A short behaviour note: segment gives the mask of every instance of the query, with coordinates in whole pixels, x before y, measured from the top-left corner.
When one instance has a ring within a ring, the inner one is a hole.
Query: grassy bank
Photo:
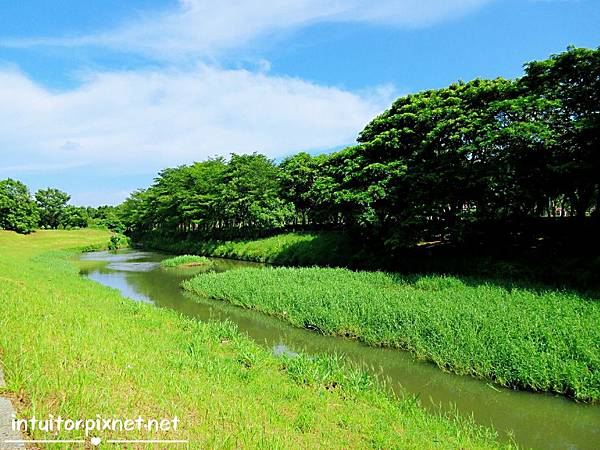
[[[190,439],[190,448],[360,448],[497,448],[491,433],[468,423],[426,413],[414,399],[393,400],[365,375],[344,368],[333,358],[280,359],[240,334],[230,323],[200,323],[173,312],[123,298],[118,292],[81,277],[70,259],[72,248],[100,245],[108,240],[108,233],[91,230],[76,231],[45,231],[26,236],[0,231],[0,359],[4,368],[9,391],[19,399],[19,413],[21,417],[54,415],[76,419],[95,418],[97,414],[107,417],[134,418],[179,418],[181,422],[177,433],[103,432],[101,438]],[[56,436],[39,431],[32,434],[36,438],[74,438],[73,433],[63,432]],[[64,443],[53,448],[67,448]]]
[[[360,246],[355,243],[347,236],[341,233],[329,232],[321,233],[285,233],[261,239],[228,241],[214,240],[202,240],[186,238],[169,239],[169,237],[149,234],[135,241],[146,248],[180,254],[188,253],[207,256],[227,258],[289,266],[309,266],[313,265],[334,266],[353,266],[364,261]]]
[[[183,236],[176,237],[151,233],[137,238],[136,244],[146,248],[177,254],[192,254],[267,263],[276,265],[308,267],[313,266],[344,267],[367,270],[382,270],[412,274],[453,274],[503,282],[510,280],[530,285],[534,283],[550,287],[576,289],[598,297],[600,290],[600,258],[588,249],[581,249],[583,254],[579,256],[565,251],[563,247],[557,247],[556,251],[548,252],[548,242],[544,250],[520,252],[509,246],[498,252],[487,252],[483,249],[463,249],[431,245],[422,245],[391,255],[384,249],[376,248],[360,239],[338,232],[316,232],[311,233],[284,233],[265,238],[233,241],[205,240]]]
[[[184,287],[191,291],[277,316],[297,326],[312,329],[325,334],[357,338],[369,344],[404,348],[433,361],[441,367],[459,373],[491,379],[503,385],[560,393],[585,401],[599,401],[600,395],[600,303],[574,294],[556,291],[544,291],[480,282],[474,279],[438,276],[402,276],[377,272],[354,272],[344,269],[310,268],[267,268],[263,269],[245,269],[216,274],[204,274],[184,283]]]

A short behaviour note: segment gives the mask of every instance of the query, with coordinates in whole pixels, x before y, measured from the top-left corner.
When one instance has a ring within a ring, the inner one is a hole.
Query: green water
[[[417,360],[408,353],[397,350],[373,348],[354,341],[339,338],[322,336],[312,332],[295,328],[263,314],[235,307],[227,303],[193,296],[183,291],[179,286],[182,281],[208,269],[200,267],[163,269],[157,263],[167,256],[158,253],[125,250],[117,253],[97,252],[84,254],[80,259],[81,273],[93,280],[120,290],[125,296],[161,307],[173,309],[201,320],[214,320],[229,319],[252,338],[276,352],[337,353],[377,376],[397,393],[404,391],[417,394],[425,406],[433,410],[449,411],[455,409],[462,415],[473,416],[476,422],[495,428],[503,439],[512,439],[522,447],[545,449],[600,449],[600,406],[579,404],[559,396],[529,393],[501,388],[473,378],[446,373],[429,363]],[[214,258],[213,270],[226,271],[260,264]]]

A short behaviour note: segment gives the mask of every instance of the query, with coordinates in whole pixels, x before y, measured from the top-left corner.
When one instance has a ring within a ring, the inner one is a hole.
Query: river
[[[477,423],[494,427],[499,433],[502,440],[513,439],[520,447],[546,449],[600,449],[600,407],[580,404],[560,396],[517,391],[498,387],[484,381],[444,372],[431,363],[417,360],[409,353],[398,350],[369,347],[358,342],[336,337],[329,337],[294,327],[258,312],[246,310],[223,302],[195,296],[180,289],[180,282],[206,270],[200,267],[164,269],[160,267],[160,261],[168,256],[159,253],[130,250],[116,252],[95,252],[83,254],[79,260],[81,274],[104,285],[118,289],[124,296],[164,308],[169,308],[203,321],[229,319],[253,339],[275,352],[335,353],[341,354],[348,360],[375,375],[396,393],[407,392],[418,395],[426,408],[436,411],[456,410],[460,415],[473,417]],[[215,258],[212,270],[227,271],[261,264]]]

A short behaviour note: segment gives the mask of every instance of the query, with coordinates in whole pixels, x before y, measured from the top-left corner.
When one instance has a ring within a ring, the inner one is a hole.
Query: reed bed
[[[185,288],[198,294],[226,301],[282,318],[294,325],[329,335],[344,336],[361,340],[370,345],[396,347],[414,352],[418,357],[429,359],[445,370],[492,380],[501,385],[563,394],[581,401],[597,402],[600,398],[600,303],[577,294],[554,290],[541,290],[448,276],[409,276],[380,272],[355,272],[345,269],[321,268],[249,268],[224,273],[200,275],[184,283]]]

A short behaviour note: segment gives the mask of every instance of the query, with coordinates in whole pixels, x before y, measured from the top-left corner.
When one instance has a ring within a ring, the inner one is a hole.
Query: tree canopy
[[[71,197],[66,193],[55,188],[39,189],[35,194],[35,196],[40,212],[40,226],[55,229],[60,225],[64,218],[66,206]]]
[[[0,180],[0,229],[15,231],[19,233],[29,233],[37,227],[39,219],[39,215],[36,203],[32,199],[27,186],[20,182],[10,179]]]
[[[600,50],[570,48],[565,52],[543,61],[526,63],[524,76],[518,80],[494,79],[455,83],[445,88],[425,91],[400,98],[387,110],[370,122],[358,136],[357,145],[327,155],[313,156],[304,152],[289,156],[278,165],[261,154],[234,155],[228,160],[220,158],[162,171],[147,190],[135,192],[122,207],[126,225],[130,231],[190,232],[221,233],[226,230],[243,235],[249,230],[273,230],[288,226],[335,227],[356,232],[394,247],[429,240],[461,241],[483,224],[517,222],[540,217],[583,217],[600,214]]]
[[[149,188],[136,191],[119,207],[79,208],[68,205],[69,195],[54,188],[38,190],[33,203],[25,186],[10,179],[2,182],[0,193],[0,227],[25,232],[39,226],[50,228],[98,225],[133,234],[155,232],[167,234],[194,233],[210,237],[245,237],[289,227],[336,228],[358,234],[391,249],[426,241],[464,242],[490,225],[517,224],[541,218],[584,220],[588,216],[600,216],[600,49],[571,48],[546,60],[526,63],[524,76],[518,79],[476,79],[401,97],[362,129],[355,145],[329,154],[314,156],[305,152],[290,155],[278,163],[261,154],[234,154],[162,170]]]
[[[15,231],[19,233],[29,233],[38,228],[66,229],[75,228],[82,228],[90,226],[107,228],[117,232],[123,232],[124,228],[121,218],[120,207],[110,206],[102,206],[97,208],[76,206],[67,203],[71,197],[66,193],[54,188],[41,189],[37,191],[33,199],[27,186],[20,182],[10,179],[0,180],[0,229]]]

